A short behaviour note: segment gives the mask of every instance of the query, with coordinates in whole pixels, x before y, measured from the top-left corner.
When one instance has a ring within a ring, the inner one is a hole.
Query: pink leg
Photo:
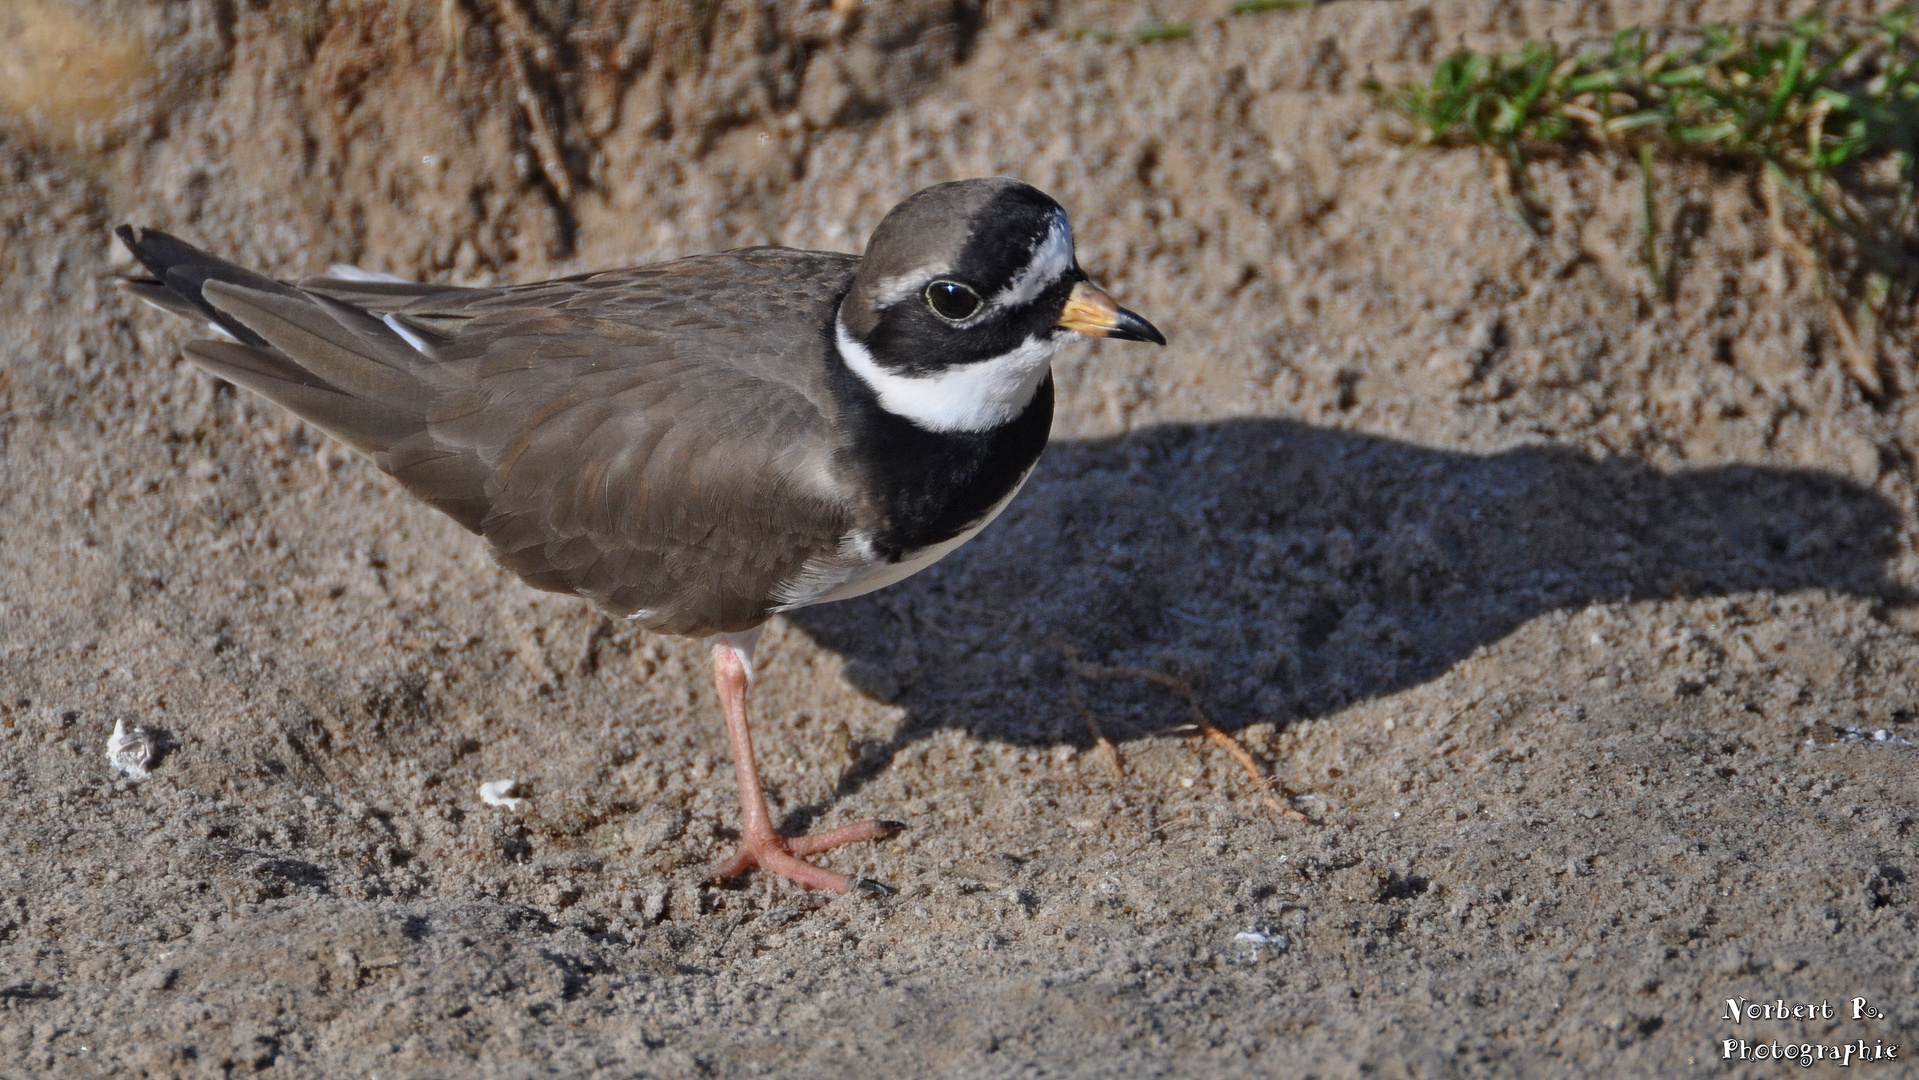
[[[726,881],[740,876],[757,865],[805,886],[844,894],[857,887],[885,890],[878,883],[848,877],[805,862],[802,857],[845,844],[895,835],[902,826],[891,822],[867,821],[816,834],[789,839],[779,836],[773,827],[758,776],[747,719],[746,696],[749,678],[744,661],[730,643],[715,642],[713,656],[715,684],[724,710],[743,810],[742,841],[737,855],[711,873],[713,880]]]

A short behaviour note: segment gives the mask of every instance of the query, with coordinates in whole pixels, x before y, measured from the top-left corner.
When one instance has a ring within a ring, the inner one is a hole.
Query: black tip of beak
[[[1167,343],[1163,334],[1147,320],[1132,311],[1120,308],[1113,326],[1107,331],[1107,336],[1115,339],[1148,342],[1164,347]]]

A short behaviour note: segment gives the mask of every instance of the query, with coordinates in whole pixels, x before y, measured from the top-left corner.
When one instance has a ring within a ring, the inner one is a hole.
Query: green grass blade
[[[1641,169],[1642,237],[1647,272],[1663,290],[1669,269],[1659,264],[1655,164],[1660,156],[1713,160],[1732,167],[1762,168],[1809,208],[1813,227],[1850,244],[1883,276],[1899,271],[1919,282],[1919,269],[1900,250],[1909,229],[1919,228],[1919,198],[1913,191],[1919,164],[1919,56],[1906,36],[1915,18],[1907,11],[1883,18],[1870,30],[1833,29],[1821,15],[1798,17],[1784,30],[1750,30],[1712,23],[1657,50],[1645,28],[1620,30],[1605,49],[1568,53],[1552,42],[1531,41],[1499,54],[1460,49],[1436,64],[1426,82],[1390,91],[1369,80],[1365,87],[1379,108],[1413,123],[1406,140],[1414,145],[1475,144],[1497,153],[1513,190],[1501,184],[1500,202],[1524,219],[1538,216],[1526,203],[1529,158],[1557,147],[1591,146],[1634,154]],[[1880,193],[1851,187],[1875,175],[1868,167],[1881,160],[1896,165],[1897,185],[1883,210]],[[1830,245],[1814,243],[1814,248],[1836,257]]]
[[[1236,16],[1278,10],[1305,10],[1314,7],[1316,0],[1235,0],[1230,9],[1230,14]]]
[[[1801,37],[1790,42],[1785,70],[1780,79],[1767,109],[1764,121],[1771,123],[1777,120],[1790,100],[1801,91],[1799,80],[1808,49],[1808,42]]]
[[[1193,32],[1193,24],[1182,22],[1155,23],[1134,31],[1132,35],[1135,40],[1142,43],[1154,43],[1180,40],[1191,36]]]
[[[1642,243],[1643,255],[1649,278],[1656,292],[1663,295],[1666,290],[1665,279],[1659,263],[1657,240],[1657,212],[1654,167],[1654,149],[1652,143],[1642,143],[1638,154],[1642,183]]]

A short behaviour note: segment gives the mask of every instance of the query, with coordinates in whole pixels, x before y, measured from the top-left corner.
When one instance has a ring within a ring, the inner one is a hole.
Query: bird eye
[[[936,315],[950,322],[964,321],[978,311],[982,302],[978,294],[971,288],[963,284],[948,280],[937,280],[928,285],[926,292],[927,301]]]

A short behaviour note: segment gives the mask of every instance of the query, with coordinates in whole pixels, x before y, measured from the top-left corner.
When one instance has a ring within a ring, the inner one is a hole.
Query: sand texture
[[[1908,300],[1849,351],[1803,250],[1780,238],[1750,172],[1669,162],[1658,170],[1670,288],[1655,291],[1640,263],[1640,175],[1630,162],[1578,155],[1534,167],[1545,227],[1531,234],[1500,206],[1486,161],[1470,150],[1405,154],[1384,138],[1360,80],[1420,76],[1451,47],[1799,11],[1779,3],[1342,2],[1233,18],[1221,3],[726,3],[14,0],[0,68],[0,1077],[1324,1077],[1826,1075],[1772,1062],[1722,1062],[1722,1040],[1898,1043],[1900,1056],[1831,1075],[1902,1076],[1919,1052],[1919,502],[1919,383]],[[117,293],[116,223],[153,224],[280,277],[345,263],[442,282],[515,282],[762,242],[855,252],[890,205],[926,183],[1004,171],[1043,187],[1071,211],[1083,266],[1172,343],[1077,345],[1059,360],[1055,439],[1023,494],[977,541],[898,588],[772,623],[753,704],[774,814],[788,829],[897,818],[906,832],[823,860],[898,888],[892,899],[828,898],[758,875],[729,890],[702,881],[736,838],[737,795],[702,643],[651,637],[495,569],[480,542],[308,427],[181,359],[194,330]],[[1726,1022],[1724,998],[1834,1002],[1834,1019]],[[129,780],[105,756],[116,723],[156,733],[151,775]],[[1261,790],[1194,721],[1176,682],[1276,780]],[[1157,17],[1195,21],[1183,41],[1102,40]],[[479,785],[508,778],[524,804],[488,806]]]

